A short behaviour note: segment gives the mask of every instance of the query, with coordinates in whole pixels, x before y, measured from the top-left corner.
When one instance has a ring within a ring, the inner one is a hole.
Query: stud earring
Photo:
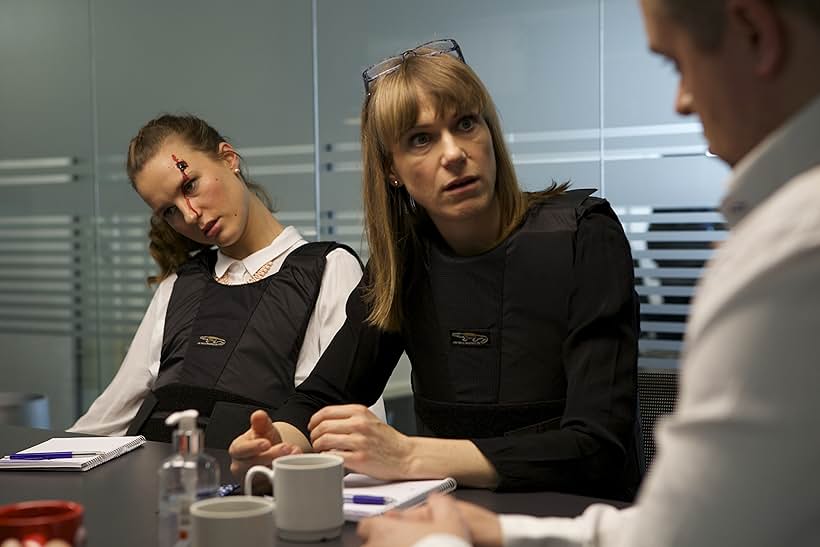
[[[240,173],[240,169],[238,168],[234,168],[233,171],[235,174],[239,175]]]
[[[392,182],[393,186],[397,188],[399,185],[399,181],[397,180],[393,180]]]

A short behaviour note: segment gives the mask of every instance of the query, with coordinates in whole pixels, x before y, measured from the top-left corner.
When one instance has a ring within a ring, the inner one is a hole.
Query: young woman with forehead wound
[[[608,204],[585,190],[567,191],[565,184],[529,194],[520,189],[490,95],[451,39],[424,45],[365,70],[366,97],[362,111],[363,189],[365,226],[371,254],[364,278],[348,300],[348,318],[311,376],[273,416],[252,415],[251,428],[231,445],[234,472],[241,473],[249,465],[271,461],[282,445],[342,454],[349,469],[386,479],[455,477],[461,485],[512,490],[546,489],[623,499],[630,499],[640,479],[636,443],[637,305],[629,246],[621,226]],[[418,436],[407,436],[378,421],[366,408],[381,392],[403,350],[410,357]]]
[[[193,116],[164,115],[148,122],[130,142],[126,171],[136,191],[151,209],[150,251],[161,273],[148,280],[159,284],[121,367],[112,382],[70,430],[78,432],[109,435],[142,434],[153,440],[170,440],[171,432],[163,420],[173,411],[196,407],[209,445],[224,448],[244,429],[251,411],[260,407],[272,413],[307,377],[345,319],[345,301],[361,277],[361,265],[352,250],[334,243],[307,243],[293,226],[284,227],[270,211],[270,200],[261,187],[249,181],[242,168],[240,156],[230,143],[206,122]],[[373,409],[383,417],[381,399]]]

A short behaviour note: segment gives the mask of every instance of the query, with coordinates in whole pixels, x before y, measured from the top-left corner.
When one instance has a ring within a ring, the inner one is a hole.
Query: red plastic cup
[[[55,500],[36,500],[0,506],[0,543],[12,539],[26,545],[32,544],[27,542],[32,542],[36,545],[44,545],[51,540],[59,539],[74,547],[82,547],[85,543],[85,532],[82,525],[84,510],[82,505],[71,501]]]

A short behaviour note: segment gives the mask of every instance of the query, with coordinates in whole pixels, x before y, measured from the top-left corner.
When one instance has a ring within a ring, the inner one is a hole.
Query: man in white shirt
[[[369,547],[498,545],[515,546],[734,546],[820,545],[820,480],[816,477],[820,456],[820,372],[815,339],[820,320],[820,114],[820,0],[641,0],[650,48],[673,62],[681,74],[676,106],[679,114],[699,113],[711,150],[734,168],[721,206],[732,234],[715,255],[697,291],[687,331],[678,409],[656,432],[659,454],[634,506],[622,511],[598,503],[576,519],[500,515],[446,498],[433,499],[426,509],[402,516],[366,520],[358,529]]]

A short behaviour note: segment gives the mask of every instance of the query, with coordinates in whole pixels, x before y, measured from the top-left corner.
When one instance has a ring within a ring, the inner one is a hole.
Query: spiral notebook
[[[20,454],[66,452],[83,453],[94,452],[92,455],[63,458],[30,460],[12,459],[8,455],[0,459],[0,470],[22,470],[26,469],[41,470],[67,470],[86,471],[113,459],[144,444],[146,440],[143,435],[136,436],[108,437],[69,437],[53,438],[17,453]]]
[[[350,473],[344,477],[344,493],[345,497],[362,496],[372,496],[388,498],[391,502],[381,505],[352,503],[344,502],[344,518],[349,521],[357,521],[370,516],[375,516],[394,509],[405,509],[423,503],[432,492],[446,493],[455,490],[457,486],[455,479],[451,478],[428,480],[398,481],[384,481],[360,474]]]

